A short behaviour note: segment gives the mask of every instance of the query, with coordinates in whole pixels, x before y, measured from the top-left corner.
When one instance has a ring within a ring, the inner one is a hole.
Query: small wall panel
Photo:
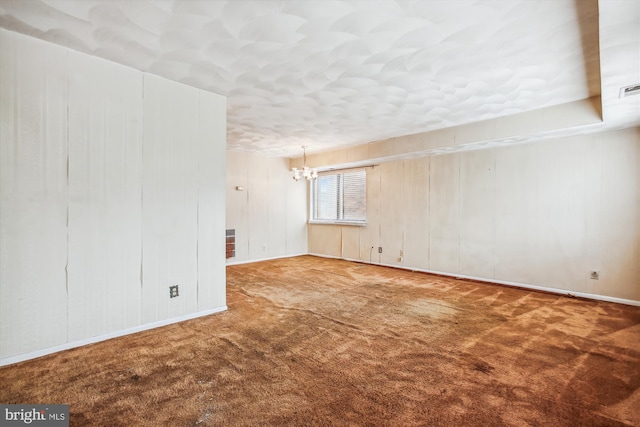
[[[584,280],[588,275],[588,268],[585,263],[587,247],[586,242],[586,219],[588,198],[596,194],[586,185],[585,174],[586,155],[585,148],[592,136],[565,138],[560,144],[558,140],[545,141],[533,146],[533,160],[537,162],[536,179],[536,212],[531,212],[537,222],[535,239],[537,252],[531,262],[535,274],[532,280],[534,284],[558,288],[569,288],[581,292],[588,292]]]
[[[0,129],[0,358],[28,352],[65,343],[67,338],[67,296],[65,268],[67,264],[67,128],[66,82],[67,52],[61,48],[54,48],[43,42],[6,31],[0,30]]]
[[[585,167],[589,188],[586,204],[590,207],[587,219],[587,270],[600,270],[600,280],[585,279],[590,292],[615,296],[640,301],[640,128],[593,135],[593,143],[588,146],[587,159]]]
[[[342,226],[336,225],[317,224],[313,225],[309,225],[309,241],[314,243],[309,248],[309,252],[313,254],[321,254],[336,257],[342,257]]]
[[[172,318],[197,311],[197,275],[198,203],[198,90],[150,75],[144,75],[143,182],[143,234],[143,301],[142,320],[146,323]],[[169,298],[169,286],[179,285],[179,298]],[[224,240],[224,227],[221,227],[220,242],[221,247]]]
[[[270,257],[283,256],[287,254],[287,236],[286,232],[287,224],[287,198],[286,193],[283,189],[292,182],[301,186],[308,184],[300,182],[296,183],[292,178],[286,167],[289,162],[284,159],[274,158],[267,161],[269,167],[268,171],[269,189],[267,193],[269,200],[267,215],[268,213],[268,253]]]
[[[236,256],[234,261],[244,261],[249,259],[249,217],[249,200],[248,177],[248,153],[229,151],[226,152],[227,167],[226,180],[226,228],[231,228],[236,230]],[[238,186],[243,187],[243,191],[235,190]]]
[[[495,271],[495,279],[532,284],[535,278],[536,240],[538,222],[535,214],[537,210],[537,198],[536,177],[539,159],[534,158],[533,145],[522,145],[496,150],[496,223],[495,252],[496,256]]]
[[[69,85],[69,334],[69,340],[74,341],[140,325],[141,272],[142,122],[142,77],[139,72],[109,62],[72,52],[69,59],[69,65],[73,72]]]
[[[429,230],[430,226],[429,191],[430,180],[429,175],[430,157],[404,161],[404,174],[402,187],[404,215],[406,216],[406,222],[404,238],[404,258],[402,265],[425,269],[429,268]]]
[[[342,246],[342,257],[347,259],[358,260],[360,259],[360,240],[359,235],[362,227],[356,226],[341,226]]]
[[[285,192],[286,200],[286,209],[285,213],[286,221],[286,254],[293,255],[308,253],[307,221],[309,209],[308,186],[301,185],[293,180],[287,164],[283,164],[284,172],[281,191]]]
[[[436,271],[458,273],[460,266],[460,212],[460,206],[459,202],[460,192],[459,182],[460,178],[460,154],[450,154],[452,155],[436,156],[431,159],[430,170],[431,174],[429,191],[430,195],[429,205],[430,211],[430,229],[429,233],[430,243],[430,269]]]
[[[403,193],[401,190],[404,186],[404,162],[391,162],[380,165],[380,198],[386,202],[380,204],[381,223],[380,234],[380,242],[379,246],[383,248],[383,252],[380,255],[380,262],[386,264],[400,264],[400,251],[404,249],[406,210],[403,201]]]
[[[467,275],[486,278],[493,278],[495,262],[495,207],[496,193],[495,170],[495,150],[480,150],[469,152],[461,153],[460,158],[460,271]]]
[[[366,192],[367,208],[367,226],[360,228],[359,238],[360,260],[367,262],[380,263],[380,257],[377,252],[377,248],[380,244],[381,239],[380,234],[381,215],[380,182],[380,167],[366,168],[367,184]],[[375,249],[371,250],[372,246]]]
[[[248,232],[248,253],[249,259],[261,259],[268,258],[270,249],[269,240],[269,219],[270,199],[269,201],[270,188],[269,169],[268,160],[257,156],[252,156],[248,158],[249,172],[248,198],[250,207],[248,214],[249,227]]]
[[[197,310],[201,311],[224,306],[226,302],[225,235],[225,210],[220,206],[225,197],[226,158],[226,101],[224,97],[201,91],[198,95],[198,130],[196,151],[198,168],[197,223]]]

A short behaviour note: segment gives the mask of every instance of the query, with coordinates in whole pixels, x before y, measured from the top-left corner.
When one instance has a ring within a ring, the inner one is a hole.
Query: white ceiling
[[[595,0],[426,0],[216,1],[0,0],[0,26],[120,63],[228,97],[228,149],[252,151],[275,156],[299,156],[303,144],[313,152],[461,125],[588,98],[601,93],[598,4]],[[638,27],[619,26],[617,21],[628,20],[628,14],[608,10],[633,5],[632,11],[640,11],[637,0],[600,0],[600,9],[608,8],[607,42],[618,47],[617,38],[637,43],[630,49],[638,55]],[[637,81],[633,81],[634,58],[624,73],[628,84],[640,83],[640,58],[637,63]],[[626,122],[638,120],[632,103]]]

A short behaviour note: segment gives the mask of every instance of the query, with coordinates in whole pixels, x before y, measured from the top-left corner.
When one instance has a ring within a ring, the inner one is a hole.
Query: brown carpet
[[[405,426],[609,426],[640,425],[640,307],[591,301],[348,262],[305,256],[227,268],[229,311],[0,368],[0,403],[70,403],[71,425],[114,426],[177,426],[368,425]]]

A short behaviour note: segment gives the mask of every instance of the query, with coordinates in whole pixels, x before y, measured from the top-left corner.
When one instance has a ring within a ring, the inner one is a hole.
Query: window
[[[352,171],[337,173],[322,174],[316,179],[312,181],[311,194],[311,222],[316,223],[343,224],[366,225],[366,171],[363,169]]]

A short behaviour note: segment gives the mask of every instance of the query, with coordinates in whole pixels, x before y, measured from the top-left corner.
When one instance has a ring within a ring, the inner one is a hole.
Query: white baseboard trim
[[[354,262],[394,268],[411,271],[433,274],[455,278],[473,280],[491,284],[497,284],[529,289],[569,296],[622,304],[634,306],[640,306],[640,301],[625,299],[603,295],[578,292],[557,288],[547,287],[517,282],[506,281],[479,277],[455,274],[439,271],[422,269],[390,264],[368,262],[360,260],[312,253],[308,255],[316,256],[324,258],[341,259]]]
[[[245,260],[241,261],[237,261],[227,262],[226,265],[228,266],[245,264],[258,262],[274,260],[278,259],[289,258],[306,255],[310,255],[308,253],[304,252],[305,253],[292,254],[277,256],[265,258]]]
[[[370,264],[368,263],[369,262],[352,259],[342,257],[338,256],[322,254],[310,253],[307,255],[314,256],[324,258],[333,259],[337,259],[361,263]]]
[[[172,318],[130,328],[80,340],[26,353],[21,354],[0,359],[0,366],[8,365],[40,357],[62,351],[119,337],[160,327],[176,323],[225,311],[227,310],[227,305],[212,309]]]

